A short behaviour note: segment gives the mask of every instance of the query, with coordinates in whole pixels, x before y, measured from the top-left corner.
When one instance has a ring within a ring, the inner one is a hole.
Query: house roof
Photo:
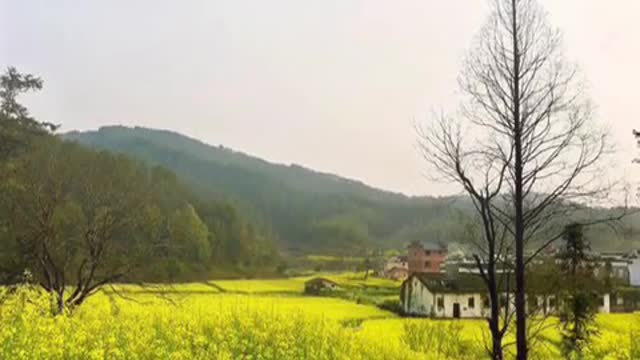
[[[439,273],[419,273],[412,275],[419,279],[429,290],[435,293],[482,293],[487,291],[486,285],[479,274],[465,273],[459,273],[454,275]],[[498,283],[501,288],[506,288],[507,279],[506,276],[499,276]]]
[[[445,250],[447,249],[444,243],[430,242],[416,241],[412,241],[408,246],[408,248],[421,247],[425,250]]]
[[[305,282],[305,286],[307,284],[329,283],[329,284],[338,285],[336,282],[326,278],[320,277],[315,277]]]

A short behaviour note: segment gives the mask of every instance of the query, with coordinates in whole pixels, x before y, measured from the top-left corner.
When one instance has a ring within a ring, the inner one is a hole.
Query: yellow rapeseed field
[[[126,299],[105,291],[95,295],[73,313],[54,317],[49,314],[47,297],[25,290],[6,298],[0,306],[0,359],[273,359],[476,359],[484,357],[484,344],[487,339],[486,324],[483,320],[460,321],[438,321],[423,319],[404,319],[370,305],[362,305],[342,299],[268,293],[234,294],[201,284],[172,286],[170,291],[124,287]],[[633,359],[637,354],[635,336],[639,335],[640,315],[621,314],[599,316],[600,334],[589,351],[588,359]],[[534,345],[533,359],[558,359],[558,336],[555,324],[551,321],[543,330]],[[254,281],[244,285],[253,289],[261,287]],[[222,283],[217,286],[233,284],[242,288],[241,282]],[[272,289],[274,281],[264,284],[264,289]],[[285,280],[277,286],[290,287]],[[299,280],[292,280],[298,287]]]

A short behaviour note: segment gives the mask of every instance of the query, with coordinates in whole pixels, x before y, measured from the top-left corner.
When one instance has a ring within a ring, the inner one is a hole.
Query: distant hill
[[[94,131],[65,133],[64,138],[97,148],[128,154],[150,163],[164,166],[174,171],[201,196],[223,198],[233,201],[253,220],[270,230],[279,241],[282,249],[292,253],[318,253],[354,254],[368,248],[398,248],[413,240],[446,243],[458,240],[461,216],[471,208],[466,198],[411,197],[370,187],[360,182],[294,165],[277,164],[221,146],[213,146],[174,132],[137,127],[110,126]],[[626,224],[623,231],[616,234],[602,228],[594,233],[594,247],[606,249],[630,248],[631,240],[637,240],[636,227]],[[640,222],[635,215],[633,224]]]
[[[335,175],[318,172],[296,165],[275,164],[222,146],[213,146],[174,132],[137,127],[110,126],[94,131],[65,133],[64,138],[94,147],[128,154],[150,163],[164,166],[174,171],[203,196],[223,197],[234,201],[257,221],[271,228],[284,247],[291,251],[354,252],[367,247],[398,247],[414,239],[445,242],[451,241],[444,230],[451,221],[450,212],[454,210],[451,199],[427,197],[410,197],[400,194],[373,188],[362,183]]]

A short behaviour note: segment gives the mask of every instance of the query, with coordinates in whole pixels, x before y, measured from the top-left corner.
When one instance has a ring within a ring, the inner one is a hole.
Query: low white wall
[[[640,259],[633,259],[632,263],[629,266],[630,278],[630,282],[632,286],[640,286]]]
[[[407,281],[411,281],[411,286],[407,283],[403,288],[403,292],[408,290],[412,286],[412,293],[405,293],[403,308],[405,312],[412,315],[431,316],[434,305],[434,299],[433,295],[424,285],[424,284],[415,277],[414,277]]]
[[[446,318],[454,318],[454,305],[459,304],[461,318],[473,318],[484,317],[489,310],[490,309],[483,309],[483,305],[482,296],[479,294],[453,294],[447,293],[445,294],[436,294],[435,299],[437,305],[437,298],[442,297],[444,300],[444,308],[438,308],[436,304],[435,316],[435,317]],[[474,298],[474,308],[469,307],[469,298]]]

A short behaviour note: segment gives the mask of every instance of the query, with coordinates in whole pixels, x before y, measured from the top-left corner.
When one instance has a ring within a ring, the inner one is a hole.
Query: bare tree
[[[493,359],[504,359],[503,339],[508,330],[512,315],[509,308],[510,298],[505,299],[504,304],[500,303],[501,294],[510,295],[510,266],[509,261],[512,248],[508,230],[498,219],[495,209],[502,200],[501,195],[506,185],[508,163],[500,161],[489,151],[466,151],[460,127],[453,127],[454,120],[443,116],[428,132],[421,128],[417,129],[420,139],[420,147],[424,156],[433,166],[444,180],[452,181],[460,184],[471,199],[481,225],[480,236],[473,230],[468,237],[476,252],[474,256],[480,275],[486,286],[490,303],[490,313],[488,324],[492,339],[491,348],[487,350]]]
[[[436,116],[436,125],[419,133],[424,157],[441,175],[460,184],[475,202],[488,201],[484,206],[476,207],[480,213],[489,213],[492,222],[498,222],[506,229],[514,250],[514,256],[517,359],[528,358],[525,266],[546,247],[561,237],[561,227],[555,225],[571,214],[579,205],[604,195],[610,184],[606,183],[598,167],[603,155],[608,153],[607,137],[592,122],[592,108],[574,68],[563,59],[559,32],[548,24],[546,13],[535,0],[494,0],[492,12],[466,59],[459,81],[464,100],[455,116]],[[485,235],[487,250],[497,245],[488,240],[493,237]],[[483,224],[490,236],[491,225]],[[527,258],[524,250],[532,252]]]

